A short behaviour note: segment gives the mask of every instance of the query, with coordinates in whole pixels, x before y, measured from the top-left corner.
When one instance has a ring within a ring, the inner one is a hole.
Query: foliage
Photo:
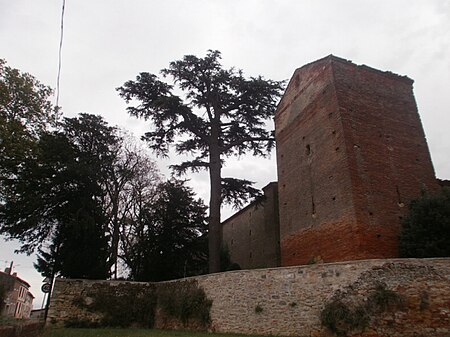
[[[400,295],[394,291],[386,288],[385,284],[378,284],[375,291],[371,293],[368,297],[366,307],[367,305],[367,310],[371,313],[385,312],[387,310],[395,308],[402,309],[404,305],[404,298]]]
[[[169,317],[176,319],[185,324],[191,321],[195,321],[206,327],[210,321],[209,313],[212,301],[207,298],[205,292],[198,285],[196,281],[178,281],[158,285],[125,283],[111,284],[95,284],[93,288],[82,294],[74,300],[73,304],[92,312],[101,314],[101,318],[97,322],[77,317],[67,322],[67,327],[98,327],[113,326],[126,327],[131,326],[152,327],[154,323],[155,312],[157,308]]]
[[[69,118],[59,121],[58,108],[53,108],[49,100],[52,90],[38,81],[32,76],[7,66],[4,60],[0,61],[0,233],[9,238],[19,239],[22,244],[20,252],[31,253],[38,249],[39,255],[37,267],[46,277],[59,272],[62,276],[77,277],[105,278],[110,270],[116,271],[121,227],[125,220],[133,217],[131,196],[136,196],[136,180],[140,180],[141,187],[144,176],[148,178],[156,171],[154,164],[121,137],[117,129],[109,126],[100,116],[82,114],[77,118]]]
[[[73,317],[75,318],[70,318],[65,321],[64,323],[64,327],[67,328],[71,328],[90,329],[95,329],[101,327],[101,326],[98,322],[87,320],[89,319],[82,319],[78,317]]]
[[[144,201],[149,202],[151,194],[159,179],[154,163],[136,146],[119,134],[117,128],[109,126],[101,117],[88,114],[82,114],[74,118],[65,118],[59,125],[59,129],[51,132],[42,132],[35,142],[32,159],[22,163],[12,179],[4,181],[2,190],[4,203],[0,205],[0,232],[11,238],[19,239],[22,243],[21,252],[31,253],[37,249],[39,253],[36,267],[45,276],[58,275],[75,278],[92,278],[103,279],[109,276],[110,270],[116,271],[120,245],[121,232],[126,233],[128,224],[142,215],[136,205]]]
[[[31,134],[37,134],[46,129],[51,122],[55,122],[55,115],[49,98],[52,92],[51,88],[40,83],[36,78],[29,74],[20,72],[20,70],[12,68],[6,65],[6,61],[0,59],[0,106],[1,116],[7,121],[16,121],[26,128]]]
[[[53,242],[55,243],[50,244],[47,250],[38,247],[38,251],[36,263],[34,263],[34,268],[44,277],[51,279],[55,277],[59,273],[61,269],[61,265],[62,261],[58,258],[59,256],[59,246],[57,242]]]
[[[128,81],[117,90],[127,103],[138,102],[133,106],[126,108],[132,116],[152,121],[154,128],[143,137],[158,155],[168,156],[170,145],[175,145],[175,151],[179,154],[193,154],[193,159],[177,165],[172,165],[172,169],[180,175],[188,171],[197,172],[204,169],[209,170],[211,188],[209,208],[209,266],[210,272],[220,271],[220,250],[222,242],[221,236],[220,211],[222,201],[230,202],[236,205],[258,194],[249,181],[232,178],[222,178],[222,168],[225,158],[250,152],[254,155],[266,156],[274,145],[273,132],[266,130],[265,124],[267,119],[273,117],[277,101],[281,94],[283,86],[282,82],[267,80],[260,77],[245,79],[241,70],[224,69],[220,63],[221,52],[210,50],[203,59],[189,54],[181,60],[171,62],[168,68],[161,71],[164,77],[170,76],[183,94],[184,99],[176,95],[174,87],[158,79],[156,75],[141,72],[134,81]]]
[[[336,299],[326,304],[321,313],[321,324],[326,327],[338,336],[346,336],[349,331],[362,330],[369,324],[369,316],[362,305],[352,308],[338,299]]]
[[[5,61],[0,59],[0,234],[5,232],[4,226],[10,224],[2,217],[4,210],[4,205],[11,197],[16,198],[10,187],[16,183],[20,178],[26,176],[26,169],[35,162],[37,154],[37,143],[41,135],[57,122],[58,116],[49,100],[53,90],[41,83],[31,75],[7,66]],[[31,195],[34,190],[30,189]],[[28,216],[33,217],[33,213]]]
[[[207,249],[205,236],[206,230],[206,208],[201,199],[195,200],[193,191],[182,181],[173,179],[160,184],[157,189],[155,199],[144,207],[140,223],[133,227],[134,232],[128,235],[128,243],[124,248],[125,261],[129,267],[132,279],[138,281],[157,281],[166,280],[201,274],[206,272]]]
[[[412,201],[409,205],[409,211],[403,222],[403,226],[400,238],[400,253],[402,257],[415,257],[419,258],[432,257],[450,257],[450,188],[445,187],[436,195],[423,194],[422,197]]]
[[[152,327],[154,322],[154,318],[156,302],[155,288],[150,284],[145,286],[141,284],[123,283],[113,285],[103,284],[96,284],[91,291],[76,299],[75,304],[90,311],[101,313],[103,318],[98,322],[93,322],[80,319],[69,321],[67,326],[74,327],[86,327],[109,326],[128,327],[132,325],[137,325],[143,327]],[[84,300],[87,296],[92,300],[88,303]]]
[[[352,303],[352,299],[345,298],[343,293],[340,293],[327,303],[321,313],[320,317],[322,325],[338,336],[346,336],[351,332],[361,332],[369,325],[371,318],[375,315],[391,310],[402,309],[404,302],[404,298],[399,294],[391,290],[387,289],[385,284],[378,284],[373,292],[371,292],[364,303]]]
[[[112,271],[114,276],[117,278],[117,267],[119,258],[126,263],[129,262],[127,249],[138,228],[141,228],[144,214],[147,206],[154,202],[160,180],[159,172],[154,161],[150,159],[147,153],[130,137],[124,136],[120,145],[117,149],[113,165],[109,168],[106,181],[102,184],[105,194],[102,204],[107,217],[108,229],[108,235],[110,239],[108,266]]]
[[[185,326],[189,321],[193,320],[200,323],[206,327],[210,322],[210,310],[212,303],[212,301],[208,299],[203,289],[199,287],[196,281],[176,281],[162,284],[158,286],[157,290],[158,306],[164,313],[170,317],[180,320]]]
[[[42,132],[44,132],[57,121],[58,115],[49,100],[52,90],[48,87],[42,84],[30,74],[21,72],[17,69],[7,66],[5,61],[0,58],[0,194],[3,181],[7,179],[13,179],[15,175],[19,172],[22,164],[26,161],[33,159],[34,144]]]
[[[257,304],[254,310],[256,314],[259,314],[263,312],[263,308],[262,306],[258,304],[258,306]]]
[[[7,181],[4,186],[5,201],[0,210],[1,231],[9,237],[19,239],[22,243],[21,252],[31,253],[37,248],[41,248],[40,270],[46,274],[59,272],[63,276],[75,278],[106,278],[108,273],[106,263],[107,256],[106,219],[102,207],[103,190],[101,184],[106,167],[111,164],[111,151],[106,150],[117,142],[112,129],[108,127],[100,117],[83,114],[78,118],[65,118],[59,131],[49,132],[41,135],[37,143],[36,155],[33,161],[26,162],[14,180]],[[59,258],[59,263],[44,268],[43,264],[46,260],[55,262]],[[49,256],[44,256],[44,252],[58,255],[49,260]],[[46,249],[47,244],[51,245]]]
[[[221,252],[221,260],[220,258],[221,263],[221,267],[220,271],[225,271],[240,270],[241,268],[239,264],[232,261],[231,258],[228,246],[226,245],[222,247]]]

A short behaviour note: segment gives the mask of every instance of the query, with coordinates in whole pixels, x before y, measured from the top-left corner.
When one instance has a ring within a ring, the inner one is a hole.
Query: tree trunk
[[[110,259],[108,265],[108,272],[111,273],[111,269],[114,265],[114,272],[112,276],[117,280],[117,262],[119,246],[119,240],[120,230],[119,226],[120,226],[118,217],[119,207],[119,188],[115,183],[114,188],[114,192],[111,196],[113,205],[112,210],[112,238],[110,255]]]
[[[221,167],[220,154],[218,142],[218,138],[217,136],[215,143],[213,139],[210,149],[210,161],[209,165],[210,183],[211,188],[210,193],[209,218],[208,243],[209,243],[209,273],[220,272],[220,253],[222,245],[222,231],[220,217],[221,219]]]

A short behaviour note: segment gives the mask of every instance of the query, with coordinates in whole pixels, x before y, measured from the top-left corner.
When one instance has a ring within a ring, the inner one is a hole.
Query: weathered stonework
[[[376,258],[398,257],[398,238],[402,220],[408,201],[419,196],[422,190],[435,191],[438,187],[412,90],[413,81],[409,78],[355,64],[330,55],[296,70],[278,107],[275,119],[280,215],[281,266],[304,264],[311,260],[336,261]]]
[[[341,290],[358,300],[364,300],[380,281],[388,288],[405,297],[405,308],[398,311],[391,311],[372,317],[369,327],[357,336],[372,337],[386,337],[390,336],[405,337],[417,336],[446,337],[450,336],[450,259],[406,259],[372,260],[265,269],[244,270],[194,277],[212,301],[210,331],[222,332],[271,335],[302,336],[332,336],[329,332],[320,325],[320,313],[327,302]],[[57,279],[49,315],[49,321],[61,326],[64,321],[74,317],[88,318],[93,313],[82,311],[74,305],[74,299],[82,294],[96,282],[116,283],[112,281],[94,281]],[[155,325],[161,326],[157,315]]]
[[[44,323],[42,322],[29,321],[25,320],[25,321],[11,325],[0,325],[0,337],[34,337],[39,336],[42,334],[44,327]]]
[[[263,199],[252,203],[229,218],[222,223],[223,239],[224,246],[228,249],[232,262],[238,263],[242,269],[276,267],[280,265],[279,217],[278,212],[278,187],[276,182],[272,182],[263,188],[264,195]]]

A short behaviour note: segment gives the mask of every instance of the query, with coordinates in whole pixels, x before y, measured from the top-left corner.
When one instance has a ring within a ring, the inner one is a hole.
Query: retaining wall
[[[402,296],[405,300],[403,308],[379,313],[371,318],[369,326],[361,333],[352,335],[373,337],[390,336],[431,336],[446,337],[450,336],[450,258],[441,259],[406,259],[370,260],[265,269],[236,271],[207,275],[194,278],[213,302],[211,310],[210,331],[251,334],[298,336],[329,336],[333,335],[320,324],[320,314],[326,303],[340,294],[345,298],[364,303],[371,292],[375,290],[380,283]],[[97,282],[116,283],[112,281],[96,281],[57,279],[49,314],[49,321],[61,326],[68,319],[81,316],[88,317],[93,314],[76,307],[74,299]]]
[[[23,323],[10,325],[0,325],[0,337],[37,337],[41,335],[44,327],[44,322],[38,322],[24,321]]]

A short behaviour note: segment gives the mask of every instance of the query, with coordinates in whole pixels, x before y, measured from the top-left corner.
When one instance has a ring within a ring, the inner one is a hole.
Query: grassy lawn
[[[241,337],[244,335],[228,334],[197,333],[184,331],[173,331],[149,329],[87,329],[66,328],[62,329],[52,329],[46,330],[42,337]]]

